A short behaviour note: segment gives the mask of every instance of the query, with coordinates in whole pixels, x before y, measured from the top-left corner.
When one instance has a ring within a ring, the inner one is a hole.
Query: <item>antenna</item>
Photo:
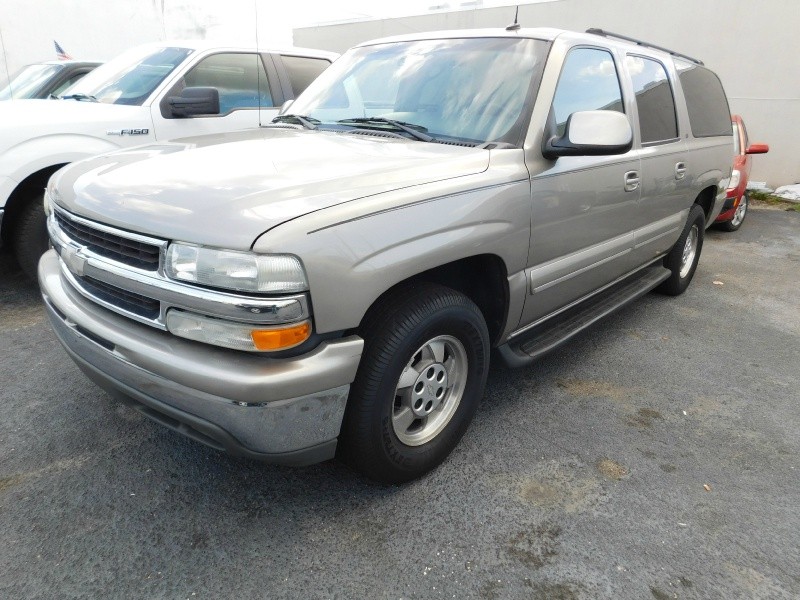
[[[506,27],[506,31],[515,31],[520,30],[521,26],[518,22],[519,5],[517,5],[515,15],[514,22]]]

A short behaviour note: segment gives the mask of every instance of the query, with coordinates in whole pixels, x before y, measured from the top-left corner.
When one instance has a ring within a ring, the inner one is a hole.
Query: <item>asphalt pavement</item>
[[[226,456],[167,430],[115,402],[86,379],[59,346],[47,322],[36,287],[25,282],[7,255],[0,255],[0,598],[101,598],[196,599],[207,598],[355,598],[613,599],[722,598],[800,598],[800,213],[753,208],[738,233],[709,231],[694,282],[681,298],[647,295],[528,369],[510,371],[492,368],[485,397],[468,433],[450,459],[426,478],[400,487],[376,486],[334,461],[300,470],[275,467]]]

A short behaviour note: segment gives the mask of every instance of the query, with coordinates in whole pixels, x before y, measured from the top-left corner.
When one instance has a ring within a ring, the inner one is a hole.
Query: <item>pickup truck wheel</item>
[[[339,444],[339,456],[356,470],[376,480],[388,483],[401,483],[418,477],[439,465],[456,446],[472,419],[483,394],[489,364],[489,338],[484,318],[477,306],[463,294],[440,285],[422,284],[404,289],[369,314],[361,328],[365,348],[360,367],[352,387]]]
[[[741,226],[746,216],[749,201],[747,194],[746,193],[742,195],[736,210],[732,218],[728,221],[718,224],[719,228],[725,231],[732,232],[738,230]]]
[[[705,227],[705,215],[703,209],[695,203],[690,211],[685,227],[678,240],[664,260],[664,266],[671,271],[671,276],[656,289],[660,292],[669,295],[676,296],[681,294],[686,290],[692,279],[698,264],[703,244]]]
[[[24,273],[29,279],[36,281],[39,258],[47,251],[49,243],[42,194],[38,194],[28,199],[18,214],[12,235],[12,248],[18,263]]]

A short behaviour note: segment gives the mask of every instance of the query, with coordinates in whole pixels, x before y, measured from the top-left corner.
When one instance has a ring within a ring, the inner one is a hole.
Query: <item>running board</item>
[[[543,355],[553,350],[593,324],[647,293],[669,278],[671,272],[659,263],[643,270],[615,285],[601,293],[593,296],[569,310],[554,317],[496,349],[500,357],[509,367],[522,367],[532,363]]]

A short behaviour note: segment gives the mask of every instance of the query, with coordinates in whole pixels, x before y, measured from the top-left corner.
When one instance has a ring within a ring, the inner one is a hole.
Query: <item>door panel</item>
[[[638,188],[625,192],[626,173],[638,170],[639,158],[623,160],[618,157],[563,157],[558,159],[560,173],[535,177],[532,182],[532,229],[528,264],[529,296],[523,315],[523,323],[533,321],[580,297],[622,275],[628,268],[624,256],[630,252],[634,242],[635,216],[639,199]],[[591,162],[591,168],[580,168]]]
[[[625,59],[626,70],[629,74],[633,89],[641,144],[641,179],[642,185],[633,258],[636,263],[646,262],[668,251],[678,238],[691,203],[691,167],[684,142],[679,135],[677,116],[673,90],[667,66],[651,57],[629,54]]]
[[[624,274],[633,245],[640,186],[635,180],[639,178],[640,162],[637,152],[632,151],[624,155],[607,156],[561,157],[552,162],[548,168],[532,177],[532,202],[531,235],[527,270],[528,292],[520,325],[524,326],[574,301]],[[608,50],[592,47],[576,47],[569,51],[558,80],[545,136],[562,135],[569,115],[583,110],[607,110],[626,112],[615,57]]]
[[[638,212],[639,216],[635,258],[642,261],[655,257],[668,251],[678,238],[692,202],[688,160],[683,141],[679,140],[672,143],[643,149],[641,162],[642,186],[640,204]],[[680,168],[688,170],[681,174]]]

